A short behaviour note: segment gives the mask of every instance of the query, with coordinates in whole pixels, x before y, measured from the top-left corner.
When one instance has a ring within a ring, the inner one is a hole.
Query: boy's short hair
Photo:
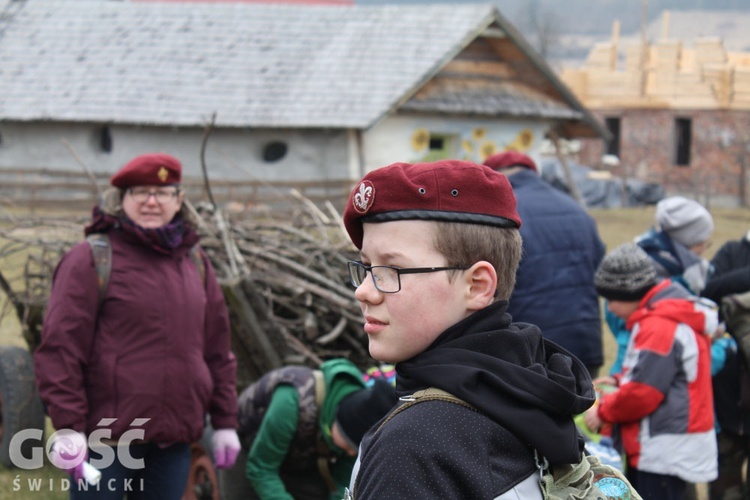
[[[610,301],[640,301],[659,281],[654,267],[648,254],[635,243],[626,243],[617,247],[604,257],[595,273],[594,284],[599,295]]]
[[[438,227],[435,238],[435,248],[446,258],[448,266],[459,266],[470,265],[479,261],[486,261],[493,265],[497,273],[497,284],[496,299],[504,300],[509,298],[515,285],[517,267],[522,255],[522,240],[518,229],[475,224],[444,222],[437,222]]]
[[[422,220],[469,223],[502,228],[520,228],[521,220],[516,209],[516,199],[508,178],[486,166],[460,160],[443,160],[430,163],[397,163],[369,172],[357,184],[351,192],[343,217],[345,227],[355,246],[361,250],[363,234],[362,223],[367,222],[384,222],[400,220]]]

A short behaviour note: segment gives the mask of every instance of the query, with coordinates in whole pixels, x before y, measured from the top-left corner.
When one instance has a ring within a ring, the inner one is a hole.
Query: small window
[[[99,143],[101,151],[107,153],[111,153],[113,147],[113,143],[110,128],[106,126],[100,130],[99,137]]]
[[[439,150],[443,150],[445,146],[445,138],[443,137],[431,137],[429,143],[429,149],[432,151]]]
[[[277,141],[273,141],[268,143],[264,146],[263,153],[263,160],[266,162],[274,162],[279,161],[285,157],[288,151],[288,147],[285,142]]]
[[[607,117],[605,120],[606,127],[612,136],[611,140],[607,143],[606,154],[620,157],[621,131],[621,118],[617,117]]]
[[[452,136],[432,134],[430,136],[427,154],[421,161],[434,161],[451,158],[453,155],[452,148],[453,140]]]
[[[691,118],[676,118],[674,124],[674,164],[680,166],[690,166],[692,128]]]

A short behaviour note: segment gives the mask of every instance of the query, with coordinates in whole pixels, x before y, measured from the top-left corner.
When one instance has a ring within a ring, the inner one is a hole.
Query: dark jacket
[[[750,232],[742,238],[727,242],[719,248],[711,261],[713,269],[702,295],[709,298],[718,304],[724,296],[750,290]]]
[[[514,320],[538,325],[544,337],[557,343],[576,355],[586,366],[599,366],[604,363],[599,298],[593,284],[593,276],[605,253],[605,247],[599,236],[595,221],[580,205],[567,195],[554,188],[529,169],[523,169],[508,176],[517,198],[518,212],[523,222],[520,231],[523,241],[523,255],[517,273],[517,279],[508,310]]]
[[[713,384],[716,415],[720,430],[742,435],[747,434],[750,423],[750,370],[742,360],[743,356],[738,351],[728,352],[724,368],[714,376]],[[750,232],[742,238],[726,242],[715,254],[711,262],[713,268],[702,294],[719,304],[725,296],[750,290]]]
[[[474,314],[445,331],[427,350],[411,359],[397,364],[397,392],[401,397],[429,387],[441,388],[473,405],[477,411],[446,401],[429,401],[417,404],[398,414],[377,431],[378,423],[365,436],[360,447],[359,466],[354,475],[354,494],[356,499],[445,498],[489,499],[499,497],[530,478],[539,496],[533,450],[537,450],[552,463],[571,463],[580,460],[580,440],[572,417],[585,411],[594,401],[593,384],[583,364],[557,345],[543,339],[538,328],[528,324],[510,324],[511,318],[506,312],[507,302],[501,301]]]
[[[192,442],[201,438],[207,411],[214,428],[237,428],[236,361],[230,349],[230,333],[226,305],[213,269],[204,254],[205,284],[189,253],[199,237],[191,230],[187,230],[180,245],[169,253],[157,252],[135,233],[119,225],[114,217],[100,217],[96,225],[99,231],[108,232],[112,250],[111,275],[103,302],[97,308],[98,286],[91,248],[85,241],[74,247],[63,257],[56,270],[39,346],[34,354],[37,381],[41,396],[54,426],[89,433],[98,428],[102,419],[118,419],[109,425],[113,440],[135,425],[145,429],[145,439],[161,443]],[[135,419],[149,419],[144,422],[133,424]]]

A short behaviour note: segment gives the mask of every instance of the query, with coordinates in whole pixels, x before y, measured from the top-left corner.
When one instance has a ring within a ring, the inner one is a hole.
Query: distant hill
[[[494,3],[507,18],[514,22],[525,23],[524,18],[535,12],[554,12],[567,30],[583,34],[608,33],[613,19],[619,18],[624,32],[640,30],[642,16],[643,0],[547,0],[491,0],[484,2],[480,0],[355,0],[356,5],[411,4],[450,3]],[[746,0],[646,0],[647,16],[650,22],[659,17],[662,10],[683,11],[692,10],[715,11],[743,11],[750,12],[750,2]]]
[[[610,39],[614,20],[619,20],[621,40],[639,39],[644,13],[644,0],[497,0],[484,2],[475,0],[355,0],[356,5],[380,5],[394,3],[428,4],[433,3],[493,3],[554,66],[581,64],[594,44]],[[697,36],[717,36],[724,39],[726,49],[733,51],[750,51],[750,0],[645,0],[648,38],[654,40],[660,36],[662,11],[670,10],[670,37],[690,41]]]

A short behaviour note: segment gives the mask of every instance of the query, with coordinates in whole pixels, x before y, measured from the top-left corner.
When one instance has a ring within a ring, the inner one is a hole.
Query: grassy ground
[[[0,467],[0,498],[8,500],[61,500],[69,498],[69,485],[66,474],[50,465],[46,465],[44,468],[36,470],[10,470]]]
[[[43,469],[32,471],[7,470],[0,467],[0,499],[18,499],[53,500],[67,498],[67,492],[63,491],[65,485],[61,481],[64,476],[61,472],[48,465]],[[602,239],[610,250],[622,243],[629,241],[653,225],[653,206],[612,210],[591,210],[592,216],[596,219]],[[712,246],[706,256],[710,259],[718,248],[727,240],[740,238],[750,227],[750,209],[718,209],[711,209],[716,225]],[[17,321],[12,312],[2,310],[7,304],[0,291],[0,345],[14,345],[25,346]],[[616,348],[611,335],[604,326],[605,366],[602,373],[607,372],[614,359]],[[10,263],[0,261],[0,267],[5,273]],[[698,500],[705,498],[705,492],[700,488]]]

